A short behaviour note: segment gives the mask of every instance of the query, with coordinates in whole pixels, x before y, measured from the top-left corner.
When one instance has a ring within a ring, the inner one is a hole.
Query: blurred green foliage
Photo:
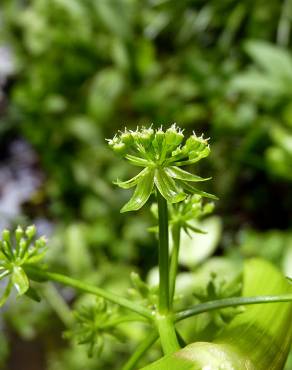
[[[130,287],[129,272],[138,268],[144,277],[156,261],[155,238],[145,230],[153,223],[148,212],[120,217],[119,210],[129,196],[111,186],[112,179],[129,177],[136,174],[114,157],[104,140],[123,127],[135,128],[137,124],[169,125],[176,121],[189,133],[193,130],[211,137],[211,156],[200,172],[214,177],[207,190],[220,196],[217,208],[223,227],[221,238],[199,259],[201,265],[218,245],[218,254],[226,254],[234,262],[245,256],[261,255],[291,272],[292,166],[292,103],[291,0],[261,0],[208,0],[145,0],[2,0],[0,7],[0,45],[11,49],[14,71],[2,87],[0,142],[5,147],[15,138],[21,138],[32,146],[38,157],[37,165],[43,174],[42,184],[23,207],[27,221],[45,218],[55,225],[48,259],[59,269],[117,291]],[[4,313],[11,329],[26,337],[49,337],[43,341],[49,370],[80,369],[80,364],[89,369],[119,368],[119,364],[135,346],[144,330],[140,328],[135,337],[129,325],[127,345],[114,344],[99,362],[86,359],[85,350],[68,349],[60,337],[53,346],[57,334],[43,322],[53,315],[49,304],[35,307],[38,313],[32,316],[27,310],[24,303]],[[76,298],[71,291],[60,291],[70,305]],[[7,356],[6,345],[1,345],[0,356]],[[198,267],[195,263],[189,267],[192,276]],[[56,319],[51,324],[55,328],[63,325]],[[152,360],[158,354],[155,348],[149,355]],[[110,354],[116,352],[115,362]],[[15,310],[20,314],[15,321]],[[1,159],[7,160],[3,151]]]

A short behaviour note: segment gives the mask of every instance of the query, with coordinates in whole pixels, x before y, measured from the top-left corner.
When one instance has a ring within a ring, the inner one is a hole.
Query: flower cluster
[[[239,274],[228,281],[222,279],[215,273],[211,271],[206,287],[200,287],[199,291],[193,292],[193,294],[201,303],[240,296],[242,288],[242,276],[243,275]],[[221,327],[228,323],[237,315],[245,311],[241,305],[237,307],[230,307],[214,311],[209,313],[209,317],[217,327]]]
[[[30,288],[29,280],[25,271],[25,266],[39,264],[45,255],[46,245],[46,241],[45,237],[41,237],[35,240],[36,230],[35,225],[31,225],[24,230],[19,225],[12,236],[9,230],[4,230],[2,233],[2,239],[0,242],[0,280],[9,277],[4,293],[0,299],[0,307],[4,304],[8,297],[13,286],[15,287],[19,295],[27,294]]]
[[[146,203],[155,187],[166,200],[170,203],[176,203],[181,201],[186,198],[187,194],[198,194],[205,197],[216,199],[212,194],[205,193],[189,183],[209,180],[209,178],[204,178],[190,173],[180,168],[182,166],[190,165],[209,155],[210,149],[207,140],[202,137],[197,137],[195,133],[185,140],[183,132],[175,124],[166,130],[141,127],[135,131],[130,131],[126,130],[108,141],[111,148],[125,158],[132,164],[144,168],[138,175],[127,181],[116,181],[117,186],[127,189],[136,186],[135,192],[129,202],[122,208],[121,212],[138,210]]]
[[[98,298],[95,304],[81,307],[78,311],[74,311],[75,324],[73,329],[65,333],[65,337],[69,338],[73,338],[77,340],[78,344],[85,344],[88,348],[88,356],[92,357],[94,353],[100,355],[104,346],[105,336],[109,335],[121,340],[123,337],[122,333],[116,328],[116,324],[115,315],[102,298]]]
[[[199,220],[203,217],[213,212],[214,208],[214,203],[212,202],[203,203],[203,200],[201,196],[197,194],[190,196],[180,203],[170,205],[169,209],[170,217],[170,226],[177,224],[188,234],[190,230],[194,232],[206,233],[200,229],[193,224],[194,220]]]
[[[169,223],[170,229],[177,225],[181,228],[189,235],[190,231],[201,233],[205,234],[205,232],[195,225],[194,221],[199,221],[205,216],[213,212],[214,208],[214,203],[212,202],[203,203],[203,198],[199,195],[195,194],[189,196],[180,203],[170,204],[168,208],[169,210]],[[158,207],[157,203],[153,203],[151,207],[151,211],[154,217],[158,220]],[[154,232],[158,232],[158,226],[149,228],[149,231]]]

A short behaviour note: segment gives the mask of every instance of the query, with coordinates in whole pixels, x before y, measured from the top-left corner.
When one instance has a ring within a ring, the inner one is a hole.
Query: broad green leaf
[[[174,166],[170,166],[172,167],[167,167],[165,170],[168,175],[176,179],[184,180],[185,181],[198,182],[210,180],[212,178],[203,178],[199,176],[195,175],[183,170],[178,167]]]
[[[292,340],[292,303],[277,303],[273,304],[269,304],[248,306],[243,314],[237,316],[215,341],[218,343],[225,343],[236,349],[240,350],[242,354],[250,359],[258,370],[274,369],[275,370],[283,368]],[[245,263],[244,272],[244,277],[243,296],[270,295],[284,294],[292,292],[292,288],[287,281],[277,269],[271,263],[258,259],[251,259]]]
[[[117,180],[113,183],[124,189],[128,189],[138,184],[138,183],[142,178],[144,176],[150,171],[148,170],[150,169],[146,168],[144,169],[134,177],[126,181],[123,181]]]
[[[18,292],[19,295],[22,295],[26,293],[26,292],[29,288],[29,281],[27,276],[23,269],[19,266],[15,266],[13,269],[12,275],[11,280],[12,278],[12,282]]]
[[[131,199],[130,200],[121,210],[122,213],[125,212],[138,210],[146,203],[150,196],[153,188],[154,171],[149,171],[149,173],[140,180]]]
[[[160,360],[142,369],[145,370],[200,370],[204,369],[219,370],[265,370],[269,369],[282,370],[285,363],[292,339],[292,303],[274,303],[246,306],[244,312],[236,316],[223,330],[212,343],[204,342],[193,343],[173,354],[164,357]],[[253,259],[246,262],[244,268],[244,279],[243,296],[269,295],[284,294],[292,291],[292,287],[277,269],[271,263],[258,259]]]
[[[170,176],[166,174],[165,170],[161,169],[157,169],[155,172],[155,176],[154,178],[155,184],[157,187],[159,191],[165,199],[171,203],[174,203],[182,201],[186,196],[177,186],[175,182]]]
[[[231,350],[227,347],[218,344],[203,342],[197,342],[187,346],[183,349],[171,355],[165,357],[151,365],[147,366],[140,370],[258,370],[253,367],[247,359],[242,359],[237,352]]]

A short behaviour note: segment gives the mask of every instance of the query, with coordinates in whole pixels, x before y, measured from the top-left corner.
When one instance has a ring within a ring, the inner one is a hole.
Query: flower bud
[[[140,136],[139,138],[141,142],[146,148],[150,146],[151,145],[154,134],[154,130],[151,128],[147,129],[143,129],[140,134]]]
[[[3,253],[7,256],[11,256],[12,254],[12,252],[10,244],[8,243],[4,240],[2,242],[1,248],[2,246]]]
[[[127,131],[126,131],[122,133],[120,137],[122,142],[123,143],[128,146],[132,145],[134,141],[133,137],[131,133]]]
[[[16,244],[19,244],[22,237],[23,237],[24,233],[24,231],[22,227],[20,226],[18,226],[15,231],[15,234]]]
[[[120,155],[123,155],[126,151],[126,145],[124,143],[120,142],[118,143],[113,145],[112,147],[113,151]]]
[[[180,145],[184,137],[182,131],[178,130],[174,123],[170,128],[166,130],[165,137],[165,141],[167,145],[173,147],[171,148],[175,148],[179,145]]]
[[[10,235],[10,231],[6,229],[5,228],[2,232],[2,239],[8,244],[12,243],[11,242]]]
[[[161,151],[163,146],[165,142],[165,133],[160,129],[156,131],[152,144],[154,148],[157,152],[159,152]]]
[[[31,240],[36,234],[36,229],[35,225],[31,225],[27,227],[25,231],[25,233],[29,240]]]
[[[35,245],[37,249],[40,249],[45,247],[47,243],[47,238],[44,236],[40,237],[40,238],[36,240]]]
[[[28,247],[28,241],[24,239],[21,239],[19,243],[19,252],[22,257],[25,253]]]

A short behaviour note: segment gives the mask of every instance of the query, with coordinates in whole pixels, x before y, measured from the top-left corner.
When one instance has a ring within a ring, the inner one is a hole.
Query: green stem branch
[[[172,353],[176,351],[180,348],[176,334],[172,314],[170,314],[169,276],[169,251],[168,228],[168,211],[167,202],[158,190],[157,193],[158,208],[159,224],[159,312],[156,316],[156,321],[164,354]]]
[[[163,351],[165,355],[173,353],[179,350],[180,346],[177,337],[172,315],[157,315],[156,320],[160,338]]]
[[[283,294],[285,295],[267,296],[243,297],[239,297],[229,298],[207,302],[202,304],[198,304],[185,310],[179,312],[175,314],[175,321],[179,321],[202,313],[224,308],[231,307],[247,305],[268,303],[287,302],[292,302],[292,294]]]
[[[112,293],[90,284],[82,282],[76,279],[71,278],[61,274],[46,271],[31,267],[26,266],[25,271],[34,278],[53,281],[57,282],[66,286],[69,286],[83,292],[92,294],[103,298],[139,314],[144,317],[148,319],[153,319],[153,316],[150,310],[138,304],[116,294]]]
[[[167,313],[169,310],[169,252],[168,229],[168,211],[167,202],[163,196],[157,191],[158,212],[159,220],[159,313]]]
[[[170,291],[169,296],[170,302],[170,306],[172,307],[176,284],[176,279],[178,267],[178,262],[180,243],[180,226],[176,224],[173,227],[172,231],[173,247],[171,256],[170,269],[170,276],[169,274],[170,285],[169,289]]]
[[[138,362],[146,352],[155,342],[158,338],[158,334],[157,331],[152,331],[145,339],[145,340],[140,343],[135,351],[124,366],[123,365],[122,370],[132,370],[136,369],[136,366]]]

